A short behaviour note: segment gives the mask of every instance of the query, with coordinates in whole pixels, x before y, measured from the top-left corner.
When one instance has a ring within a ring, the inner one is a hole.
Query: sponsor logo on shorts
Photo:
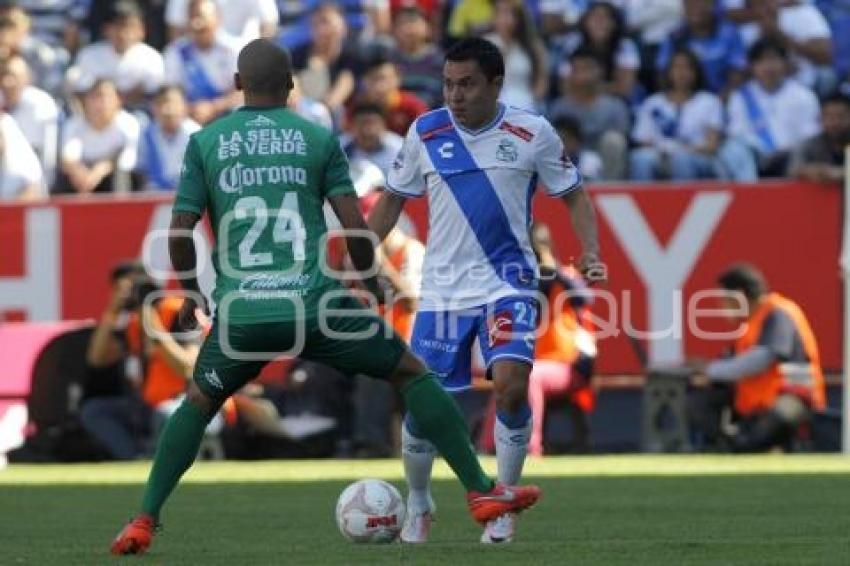
[[[489,333],[489,347],[492,348],[502,346],[510,343],[513,332],[513,313],[510,311],[503,311],[495,314],[490,324]]]
[[[423,348],[449,353],[453,353],[458,351],[459,347],[457,344],[436,340],[420,339],[418,341],[419,346]]]

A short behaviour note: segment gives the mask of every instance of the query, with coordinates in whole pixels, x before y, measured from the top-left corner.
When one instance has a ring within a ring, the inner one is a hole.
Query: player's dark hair
[[[773,39],[766,38],[758,41],[751,47],[748,53],[748,59],[751,64],[756,62],[770,55],[775,55],[786,61],[789,59],[789,54],[787,49],[784,45]]]
[[[292,63],[290,55],[286,49],[267,39],[261,38],[250,42],[239,52],[237,66],[242,88],[246,93],[277,96],[290,91],[294,86],[292,74]]]
[[[376,103],[362,101],[357,103],[352,107],[351,114],[352,118],[365,115],[378,115],[384,118],[385,116],[384,110],[382,106]]]
[[[496,45],[486,39],[475,37],[460,39],[447,52],[445,58],[447,62],[459,62],[476,61],[489,82],[498,77],[504,77],[505,72],[504,59],[500,51]]]
[[[753,265],[746,263],[739,263],[731,266],[718,277],[718,284],[724,289],[730,291],[738,291],[744,294],[748,300],[756,300],[765,294],[769,292],[769,287],[763,274]]]
[[[563,116],[556,119],[553,124],[554,129],[558,132],[562,132],[574,136],[580,143],[584,138],[584,133],[580,122],[575,118],[571,116]]]

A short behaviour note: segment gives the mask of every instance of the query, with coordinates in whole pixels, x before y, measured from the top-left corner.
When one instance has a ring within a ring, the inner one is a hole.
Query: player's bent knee
[[[206,395],[198,386],[195,382],[191,382],[186,395],[186,400],[200,409],[205,416],[211,418],[217,413],[223,403],[213,399]]]
[[[400,388],[402,388],[411,381],[425,374],[428,370],[424,363],[418,357],[408,350],[404,354],[390,378],[390,382]]]
[[[528,404],[528,380],[520,377],[514,379],[507,379],[499,380],[494,382],[494,390],[496,405],[498,410],[508,413],[515,413],[519,411]]]

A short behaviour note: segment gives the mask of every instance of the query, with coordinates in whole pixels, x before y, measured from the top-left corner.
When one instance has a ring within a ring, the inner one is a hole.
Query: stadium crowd
[[[555,124],[569,152],[587,179],[601,181],[719,178],[745,182],[765,177],[797,176],[818,181],[840,179],[844,145],[850,140],[850,42],[850,2],[839,0],[344,0],[340,1],[228,0],[1,0],[0,5],[0,83],[4,171],[0,200],[37,199],[53,194],[143,190],[174,191],[189,134],[241,104],[232,82],[237,50],[255,36],[272,37],[291,51],[299,85],[289,104],[297,112],[338,132],[347,155],[355,161],[371,162],[385,173],[414,117],[441,104],[442,51],[459,37],[478,33],[494,41],[505,54],[506,72],[502,97],[506,103],[545,114]]]

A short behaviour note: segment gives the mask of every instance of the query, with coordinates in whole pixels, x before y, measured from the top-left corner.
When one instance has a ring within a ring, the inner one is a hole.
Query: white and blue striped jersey
[[[447,108],[441,108],[420,116],[410,128],[402,148],[388,176],[387,190],[405,197],[429,196],[429,230],[419,309],[426,311],[460,310],[494,302],[501,297],[536,290],[537,268],[528,233],[532,198],[539,181],[550,196],[561,197],[581,186],[580,175],[567,156],[556,132],[545,118],[520,109],[501,105],[497,116],[491,124],[473,133],[455,122]]]

